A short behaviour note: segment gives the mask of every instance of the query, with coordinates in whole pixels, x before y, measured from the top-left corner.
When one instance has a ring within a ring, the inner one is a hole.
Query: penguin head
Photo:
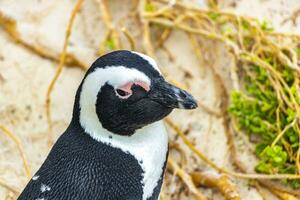
[[[123,51],[115,51],[98,58],[92,65],[86,74],[77,93],[73,115],[79,115],[80,124],[84,129],[95,130],[99,130],[99,126],[114,134],[131,136],[137,130],[147,125],[162,119],[170,113],[174,108],[187,109],[193,109],[197,107],[195,99],[187,92],[165,81],[155,61],[150,57],[140,53],[122,50]],[[76,114],[75,109],[79,111]]]

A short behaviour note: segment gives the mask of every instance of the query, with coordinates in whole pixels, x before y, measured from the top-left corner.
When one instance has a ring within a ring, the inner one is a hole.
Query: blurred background
[[[28,0],[24,1],[8,0],[0,0],[0,199],[16,199],[26,184],[45,159],[52,145],[68,125],[71,118],[75,92],[86,70],[96,58],[108,52],[119,49],[128,49],[146,53],[157,61],[166,79],[176,85],[191,92],[199,101],[199,108],[190,112],[174,111],[165,121],[169,133],[170,145],[170,155],[161,196],[161,200],[186,199],[218,199],[249,200],[278,199],[289,200],[300,199],[300,152],[299,148],[300,122],[300,90],[299,86],[300,70],[300,0],[294,0],[121,0]]]

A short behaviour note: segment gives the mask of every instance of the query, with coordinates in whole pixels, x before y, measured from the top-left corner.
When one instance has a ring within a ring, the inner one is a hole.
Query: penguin
[[[168,136],[162,121],[174,108],[187,109],[193,109],[197,107],[196,100],[187,92],[165,81],[154,59],[141,53],[124,50],[120,50],[103,55],[94,62],[86,73],[76,93],[71,122],[66,130],[58,139],[52,148],[45,161],[26,186],[17,200],[158,200],[168,155]]]

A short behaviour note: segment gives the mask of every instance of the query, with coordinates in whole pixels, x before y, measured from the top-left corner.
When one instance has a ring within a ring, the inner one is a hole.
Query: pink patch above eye
[[[126,84],[117,88],[118,89],[130,94],[132,93],[132,92],[131,88],[133,83],[130,82]]]
[[[141,86],[144,90],[148,92],[150,90],[150,86],[146,83],[141,81],[137,81],[133,83],[133,84]]]
[[[121,98],[125,98],[125,99],[132,95],[132,87],[133,85],[137,85],[141,86],[144,90],[148,92],[150,90],[150,86],[146,83],[142,81],[137,81],[133,82],[129,82],[124,85],[121,86],[117,88],[117,90],[121,90],[128,95],[124,96],[117,95]]]

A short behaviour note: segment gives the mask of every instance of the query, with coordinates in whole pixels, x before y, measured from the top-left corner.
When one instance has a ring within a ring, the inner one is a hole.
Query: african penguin
[[[169,114],[174,108],[193,109],[197,107],[197,103],[191,95],[165,81],[155,61],[151,58],[143,54],[130,51],[123,50],[112,52],[97,59],[88,70],[76,93],[72,119],[69,126],[56,142],[45,161],[27,185],[19,197],[18,200],[158,200],[168,153],[168,139],[166,130],[161,120]]]

